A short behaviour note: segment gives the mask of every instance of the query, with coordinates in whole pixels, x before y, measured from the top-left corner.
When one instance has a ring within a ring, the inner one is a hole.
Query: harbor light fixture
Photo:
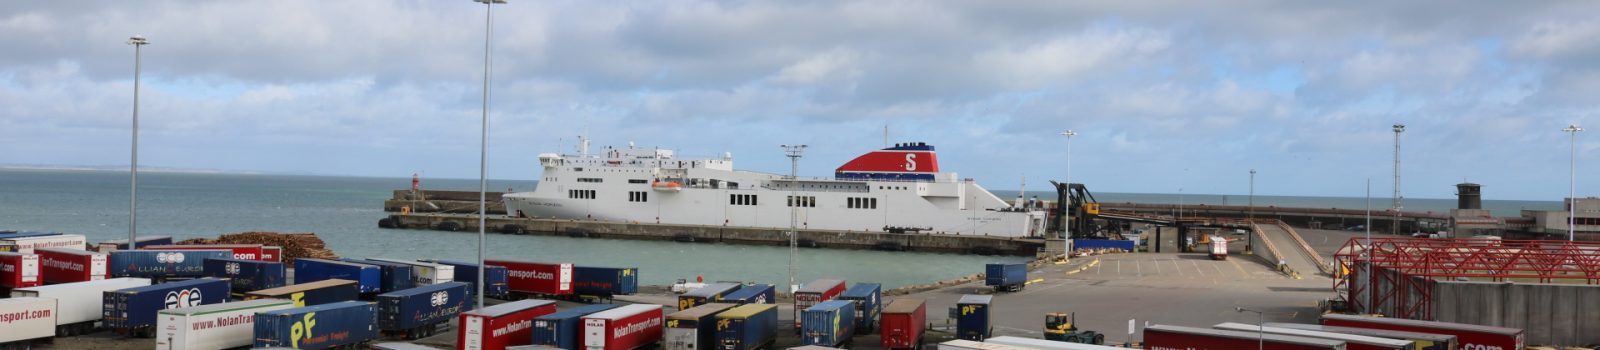
[[[478,231],[477,277],[475,285],[476,308],[481,310],[484,306],[484,300],[485,262],[486,238],[486,211],[487,205],[486,196],[487,184],[486,180],[487,164],[487,141],[489,126],[489,102],[491,71],[492,8],[494,4],[505,4],[507,0],[473,0],[476,2],[485,4],[485,44],[482,107],[480,150],[480,193],[478,217]]]
[[[789,235],[790,245],[788,275],[789,282],[788,289],[791,294],[797,289],[795,272],[796,268],[798,212],[798,203],[797,190],[799,186],[797,174],[798,166],[798,160],[802,157],[807,145],[781,145],[785,150],[785,154],[791,161],[791,170],[789,187],[790,193],[787,203],[790,207],[790,226]]]
[[[1569,241],[1575,241],[1575,208],[1576,204],[1575,187],[1575,156],[1576,152],[1575,143],[1575,137],[1577,133],[1583,131],[1583,128],[1575,124],[1572,124],[1562,130],[1569,133],[1571,152],[1569,160],[1569,196],[1568,202],[1569,212],[1568,225]]]
[[[135,249],[137,232],[137,176],[139,108],[139,85],[141,65],[141,47],[150,43],[147,39],[140,35],[134,35],[128,39],[126,43],[135,47],[135,69],[133,89],[132,134],[132,139],[130,173],[130,200],[129,223],[129,234],[128,249]]]
[[[1258,331],[1258,350],[1264,349],[1264,312],[1241,307],[1236,307],[1236,312],[1243,313],[1247,312],[1258,314],[1258,321],[1257,325]]]
[[[1067,137],[1067,171],[1066,178],[1068,195],[1071,195],[1071,147],[1071,141],[1073,137],[1078,134],[1074,131],[1069,129],[1060,134]],[[1063,226],[1064,229],[1062,239],[1069,239],[1071,232],[1071,223],[1072,209],[1068,203],[1060,203],[1057,205],[1068,205],[1069,207],[1064,218],[1066,223]]]
[[[1405,131],[1406,125],[1398,122],[1391,127],[1394,133],[1394,186],[1393,201],[1391,209],[1393,213],[1391,224],[1391,234],[1399,234],[1399,224],[1402,206],[1401,187],[1401,177],[1400,168],[1401,164],[1400,155],[1400,139],[1401,133]]]

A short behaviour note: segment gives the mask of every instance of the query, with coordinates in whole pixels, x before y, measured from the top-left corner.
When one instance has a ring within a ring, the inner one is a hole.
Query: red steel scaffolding
[[[1600,284],[1600,242],[1580,242],[1537,240],[1507,240],[1464,238],[1452,239],[1378,238],[1368,239],[1357,237],[1349,240],[1335,255],[1337,263],[1333,285],[1334,290],[1353,310],[1366,313],[1387,309],[1392,317],[1432,320],[1433,284],[1441,280],[1459,280],[1538,283]]]

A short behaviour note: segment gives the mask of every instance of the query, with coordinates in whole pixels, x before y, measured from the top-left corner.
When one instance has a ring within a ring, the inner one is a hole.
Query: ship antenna
[[[886,122],[884,126],[883,135],[884,133],[884,148],[888,148],[889,146],[889,126],[887,122]]]

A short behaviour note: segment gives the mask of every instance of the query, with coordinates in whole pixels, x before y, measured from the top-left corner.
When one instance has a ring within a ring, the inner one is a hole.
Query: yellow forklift
[[[1075,313],[1047,313],[1045,317],[1044,339],[1048,340],[1072,343],[1103,345],[1104,341],[1104,335],[1094,331],[1079,330],[1075,325]]]

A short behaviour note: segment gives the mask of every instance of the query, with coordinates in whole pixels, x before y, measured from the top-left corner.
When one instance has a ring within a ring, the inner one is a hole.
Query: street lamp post
[[[481,310],[484,306],[485,257],[486,243],[486,202],[487,142],[489,123],[489,101],[491,70],[492,9],[494,4],[505,4],[507,0],[473,0],[485,4],[485,46],[480,147],[480,195],[478,217],[478,261],[476,291],[476,308]]]
[[[1569,163],[1570,174],[1569,177],[1569,195],[1568,199],[1569,215],[1568,221],[1569,241],[1575,241],[1575,208],[1576,204],[1575,187],[1575,137],[1577,133],[1585,130],[1576,124],[1572,124],[1562,130],[1568,132],[1571,145],[1571,153]]]
[[[139,122],[139,85],[141,65],[141,47],[150,44],[148,40],[140,35],[134,35],[127,40],[127,44],[135,46],[135,74],[132,119],[132,139],[130,173],[130,200],[129,223],[129,235],[128,250],[136,249],[137,223],[136,217],[137,205],[138,130]]]
[[[804,150],[808,146],[803,145],[781,145],[785,150],[785,155],[791,159],[790,190],[788,204],[790,207],[790,228],[789,232],[790,244],[788,273],[789,285],[788,289],[790,293],[794,292],[796,287],[795,270],[797,246],[798,206],[796,202],[798,201],[797,195],[798,181],[797,173],[798,167],[798,161],[803,155]]]
[[[1060,134],[1066,136],[1067,140],[1067,174],[1066,178],[1068,195],[1070,198],[1071,194],[1071,140],[1077,133],[1072,130],[1066,130]],[[1073,208],[1071,208],[1070,203],[1065,203],[1068,210],[1064,211],[1066,214],[1064,218],[1065,222],[1063,236],[1060,238],[1065,239],[1070,238],[1072,221],[1071,220]]]
[[[1393,213],[1391,224],[1391,234],[1399,234],[1399,220],[1401,215],[1402,203],[1400,181],[1401,177],[1400,168],[1401,164],[1400,157],[1400,138],[1401,134],[1405,129],[1405,124],[1398,123],[1391,126],[1394,133],[1394,186],[1393,203],[1391,209]]]
[[[1258,314],[1258,350],[1264,349],[1264,312],[1241,307],[1236,307],[1236,312],[1244,313],[1246,312]]]
[[[1257,172],[1254,168],[1249,171],[1250,176],[1249,185],[1249,197],[1248,201],[1249,209],[1247,221],[1247,225],[1254,231],[1253,221],[1254,214],[1253,197],[1253,188],[1254,178]],[[1249,240],[1247,243],[1247,250],[1253,250],[1253,244],[1254,232],[1247,236]]]

